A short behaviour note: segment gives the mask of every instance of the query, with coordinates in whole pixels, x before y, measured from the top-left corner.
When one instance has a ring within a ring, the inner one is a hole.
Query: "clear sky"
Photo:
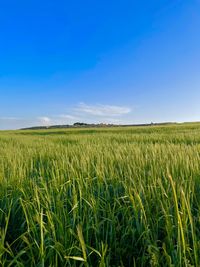
[[[15,1],[1,1],[0,10],[0,129],[12,129],[35,125],[64,124],[73,123],[77,121],[86,122],[139,123],[169,121],[193,121],[200,120],[200,0],[99,0],[75,0],[71,1],[63,0],[21,0]]]

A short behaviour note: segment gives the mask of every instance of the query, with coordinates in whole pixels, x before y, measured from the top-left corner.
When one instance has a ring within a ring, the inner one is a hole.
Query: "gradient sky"
[[[13,129],[27,126],[72,123],[77,121],[86,122],[139,123],[169,121],[195,121],[200,120],[200,0],[102,0],[98,1],[90,0],[75,0],[71,1],[63,0],[29,0],[1,1],[0,10],[0,129]]]

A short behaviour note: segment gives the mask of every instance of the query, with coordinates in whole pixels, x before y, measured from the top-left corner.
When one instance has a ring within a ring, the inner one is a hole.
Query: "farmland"
[[[103,128],[28,131],[0,131],[0,266],[47,266],[51,267],[66,266],[164,266],[200,266],[200,124],[195,123],[181,125],[115,128]]]

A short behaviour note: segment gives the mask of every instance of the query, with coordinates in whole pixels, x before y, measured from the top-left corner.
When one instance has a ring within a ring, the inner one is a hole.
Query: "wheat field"
[[[164,126],[106,128],[28,131],[0,131],[0,266],[32,267],[87,266],[101,267],[106,266],[200,266],[200,124],[188,124]]]

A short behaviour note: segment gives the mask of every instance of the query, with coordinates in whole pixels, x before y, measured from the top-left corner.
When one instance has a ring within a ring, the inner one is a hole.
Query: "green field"
[[[54,267],[61,266],[109,266],[200,266],[200,124],[185,124],[181,125],[123,128],[81,129],[0,132],[0,266]]]

